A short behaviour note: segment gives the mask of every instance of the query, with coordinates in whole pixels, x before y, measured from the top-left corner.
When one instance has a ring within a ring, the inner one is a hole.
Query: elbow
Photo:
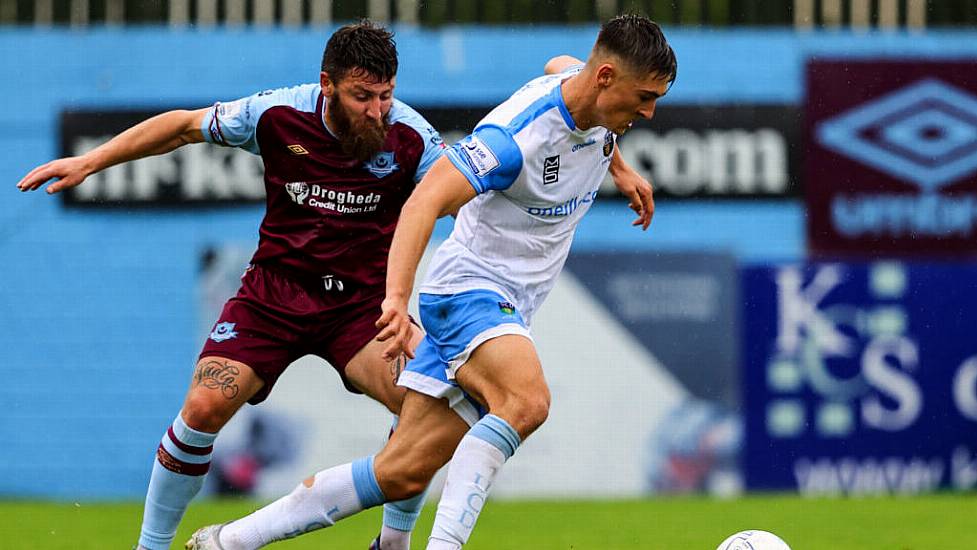
[[[432,224],[437,220],[448,215],[453,215],[457,213],[458,208],[448,204],[442,204],[438,197],[428,196],[421,189],[413,193],[405,203],[401,210],[400,218],[401,222],[408,219],[415,220],[423,220]]]
[[[412,220],[419,219],[426,217],[436,218],[429,213],[433,210],[426,205],[421,193],[415,192],[408,199],[404,204],[401,210],[400,218],[400,222],[410,219]]]
[[[173,118],[174,123],[179,130],[178,141],[180,146],[190,144],[204,142],[204,137],[201,128],[205,114],[208,109],[195,110],[197,111],[183,110],[175,110],[166,114]]]

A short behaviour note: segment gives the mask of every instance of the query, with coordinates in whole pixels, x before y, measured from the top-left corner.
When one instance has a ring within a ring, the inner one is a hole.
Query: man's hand
[[[82,156],[59,159],[49,162],[34,169],[18,182],[17,188],[23,191],[29,191],[37,189],[53,178],[59,178],[45,189],[48,194],[53,194],[78,185],[84,181],[92,172],[88,159]]]
[[[612,172],[612,177],[616,187],[623,195],[629,199],[629,207],[638,214],[638,218],[632,222],[633,226],[641,226],[643,230],[647,230],[654,214],[654,208],[653,189],[651,183],[629,167]]]
[[[407,300],[388,297],[381,304],[382,315],[375,324],[380,331],[375,339],[382,342],[389,342],[382,355],[385,361],[392,361],[403,353],[409,359],[413,359],[414,355],[410,344],[412,323],[407,312]]]
[[[82,156],[62,158],[35,168],[17,184],[18,190],[29,191],[37,189],[53,178],[59,178],[45,189],[50,195],[81,184],[89,175],[118,164],[153,155],[164,154],[184,145],[204,141],[201,125],[210,107],[193,111],[179,110],[170,111],[157,115],[130,128]]]

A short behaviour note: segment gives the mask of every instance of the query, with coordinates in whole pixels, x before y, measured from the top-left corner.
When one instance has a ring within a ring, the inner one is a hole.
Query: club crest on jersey
[[[291,182],[285,184],[285,189],[293,201],[300,205],[302,205],[309,194],[309,185],[305,182]]]
[[[218,343],[235,338],[239,335],[234,329],[236,324],[228,322],[219,322],[214,328],[209,336],[211,340]]]
[[[603,151],[604,156],[606,157],[610,156],[613,151],[614,147],[614,136],[612,132],[608,130],[605,134],[604,138]]]
[[[429,140],[432,145],[439,146],[442,148],[445,148],[443,140],[439,133],[432,127],[428,127],[427,131],[430,136]]]
[[[509,302],[497,302],[501,312],[508,315],[511,315],[515,313],[515,306]]]
[[[395,161],[394,152],[381,152],[376,155],[368,162],[364,163],[364,167],[377,178],[382,178],[387,176],[399,169],[399,165]]]

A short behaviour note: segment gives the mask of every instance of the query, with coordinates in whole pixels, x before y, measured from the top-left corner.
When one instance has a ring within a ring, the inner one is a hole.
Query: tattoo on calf
[[[240,390],[237,378],[240,374],[240,368],[228,362],[222,364],[218,361],[208,361],[199,365],[198,366],[194,375],[195,385],[210,389],[216,389],[220,390],[224,397],[230,400],[235,398],[238,394]]]

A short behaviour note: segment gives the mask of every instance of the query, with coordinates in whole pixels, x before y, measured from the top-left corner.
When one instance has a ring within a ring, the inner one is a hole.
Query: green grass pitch
[[[977,494],[897,498],[807,499],[791,496],[754,496],[731,500],[676,498],[624,501],[489,502],[466,550],[633,549],[676,550],[713,550],[725,536],[748,527],[773,531],[785,539],[794,550],[977,550]],[[141,516],[141,504],[47,503],[0,500],[0,549],[75,550],[129,549],[137,537]],[[381,523],[379,508],[347,519],[332,528],[281,543],[272,548],[317,550],[336,549],[365,550]],[[180,548],[195,527],[228,520],[250,512],[257,504],[248,500],[195,501],[181,525],[174,548]],[[428,505],[419,522],[412,547],[422,549],[433,519],[434,508]]]

